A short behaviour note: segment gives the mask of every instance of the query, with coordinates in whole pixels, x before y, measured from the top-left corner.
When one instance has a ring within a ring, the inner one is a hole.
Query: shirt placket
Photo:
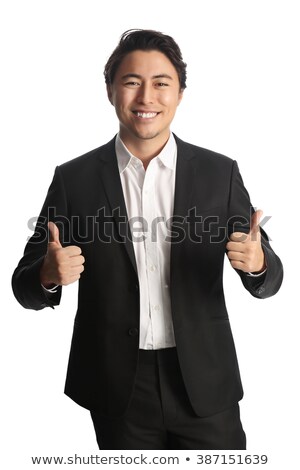
[[[161,288],[159,280],[159,264],[157,244],[157,233],[155,233],[156,227],[154,220],[158,216],[155,201],[155,179],[157,171],[157,164],[153,160],[148,166],[145,176],[142,192],[142,206],[143,216],[147,223],[148,230],[145,234],[145,239],[144,243],[145,251],[147,279],[149,296],[149,308],[150,326],[147,338],[150,344],[152,343],[154,349],[159,349],[162,345],[164,330],[164,324],[162,308],[162,301]]]

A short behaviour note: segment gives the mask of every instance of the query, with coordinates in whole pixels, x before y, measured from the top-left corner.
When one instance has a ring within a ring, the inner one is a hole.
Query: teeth
[[[145,118],[151,118],[155,117],[158,113],[147,113],[135,112],[135,113],[138,117]]]

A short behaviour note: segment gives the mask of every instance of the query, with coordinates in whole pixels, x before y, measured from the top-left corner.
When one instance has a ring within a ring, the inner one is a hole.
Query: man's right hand
[[[81,249],[77,246],[62,247],[59,238],[59,229],[53,222],[49,222],[48,226],[50,234],[50,239],[48,243],[47,251],[40,273],[40,280],[42,285],[46,288],[50,288],[54,285],[67,285],[72,283],[79,279],[82,272],[83,272],[84,268],[83,264],[85,260],[81,253]]]

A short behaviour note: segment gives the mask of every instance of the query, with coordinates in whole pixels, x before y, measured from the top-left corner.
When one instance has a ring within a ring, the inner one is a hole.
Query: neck
[[[170,131],[151,139],[143,139],[130,136],[126,135],[120,128],[120,138],[131,153],[142,161],[145,167],[149,164],[150,160],[158,155],[166,144],[170,136]]]

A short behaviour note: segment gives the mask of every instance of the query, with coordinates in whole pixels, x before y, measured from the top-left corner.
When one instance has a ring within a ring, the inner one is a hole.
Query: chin
[[[140,139],[144,140],[148,140],[153,139],[160,135],[160,132],[143,132],[145,133],[136,132],[135,135]]]

